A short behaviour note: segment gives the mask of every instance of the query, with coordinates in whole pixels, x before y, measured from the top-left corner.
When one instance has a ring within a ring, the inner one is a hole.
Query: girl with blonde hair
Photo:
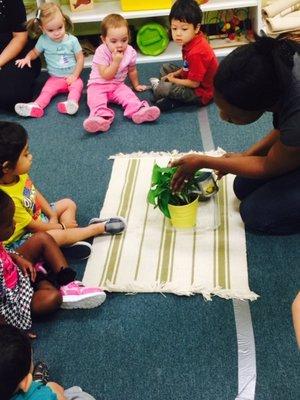
[[[44,110],[54,96],[61,93],[68,93],[68,97],[66,101],[62,101],[57,104],[57,108],[58,112],[71,115],[76,113],[79,107],[79,102],[83,87],[83,83],[80,77],[84,63],[84,58],[82,49],[77,38],[69,33],[72,29],[72,23],[68,16],[64,15],[61,9],[57,4],[51,2],[40,5],[36,13],[36,17],[28,21],[27,26],[28,32],[39,39],[34,48],[27,54],[25,58],[16,60],[16,65],[21,68],[27,67],[31,68],[31,62],[44,53],[47,69],[50,76],[37,99],[31,103],[19,103],[15,105],[15,111],[21,116],[39,118],[44,115]]]

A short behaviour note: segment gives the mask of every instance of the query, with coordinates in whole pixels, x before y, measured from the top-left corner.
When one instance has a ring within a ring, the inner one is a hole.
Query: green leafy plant
[[[153,167],[151,182],[151,187],[148,193],[147,199],[150,204],[154,205],[155,209],[157,206],[167,218],[170,218],[170,214],[168,204],[177,205],[185,205],[190,203],[195,200],[198,195],[199,191],[199,187],[197,183],[197,177],[199,180],[199,176],[203,174],[200,170],[196,172],[195,176],[189,180],[180,193],[174,193],[171,188],[171,183],[173,176],[177,169],[177,167],[161,167],[156,164]]]

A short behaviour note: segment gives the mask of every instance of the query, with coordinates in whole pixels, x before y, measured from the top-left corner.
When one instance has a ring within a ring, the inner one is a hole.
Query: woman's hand
[[[16,259],[17,264],[22,271],[25,276],[29,276],[31,281],[34,282],[36,278],[36,271],[33,264],[29,261],[26,259],[22,257],[18,257],[17,261]]]
[[[26,65],[31,68],[31,59],[28,57],[26,57],[22,59],[18,59],[15,61],[15,65],[19,68],[22,68]]]
[[[171,185],[173,192],[179,192],[188,181],[194,174],[197,170],[201,168],[201,155],[195,154],[188,154],[178,159],[171,161],[170,166],[173,167],[179,167],[173,177]]]
[[[134,88],[137,92],[141,92],[146,90],[149,88],[145,85],[143,85],[139,84],[134,87]]]

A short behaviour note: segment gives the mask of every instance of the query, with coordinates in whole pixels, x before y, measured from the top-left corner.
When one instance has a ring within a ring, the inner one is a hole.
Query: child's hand
[[[32,263],[24,258],[23,257],[19,257],[17,261],[17,263],[20,268],[25,276],[29,276],[31,281],[34,282],[36,278],[36,271]]]
[[[16,66],[17,64],[17,67],[22,68],[26,65],[29,67],[31,67],[31,61],[29,57],[24,57],[26,58],[16,60],[15,63]]]
[[[125,53],[116,50],[112,53],[112,57],[113,61],[118,62],[116,63],[120,63],[123,58],[124,54]]]
[[[134,89],[138,92],[144,91],[148,89],[148,86],[144,85],[140,85],[140,84],[134,87]]]
[[[77,78],[73,75],[69,75],[66,79],[67,84],[70,85],[75,81],[76,81]]]

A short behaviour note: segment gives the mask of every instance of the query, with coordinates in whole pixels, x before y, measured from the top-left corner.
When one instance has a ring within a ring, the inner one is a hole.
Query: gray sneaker
[[[93,218],[89,221],[89,225],[97,223],[104,223],[105,225],[105,233],[109,235],[121,234],[126,228],[127,224],[124,218],[119,216],[114,216],[116,217],[106,218]]]

